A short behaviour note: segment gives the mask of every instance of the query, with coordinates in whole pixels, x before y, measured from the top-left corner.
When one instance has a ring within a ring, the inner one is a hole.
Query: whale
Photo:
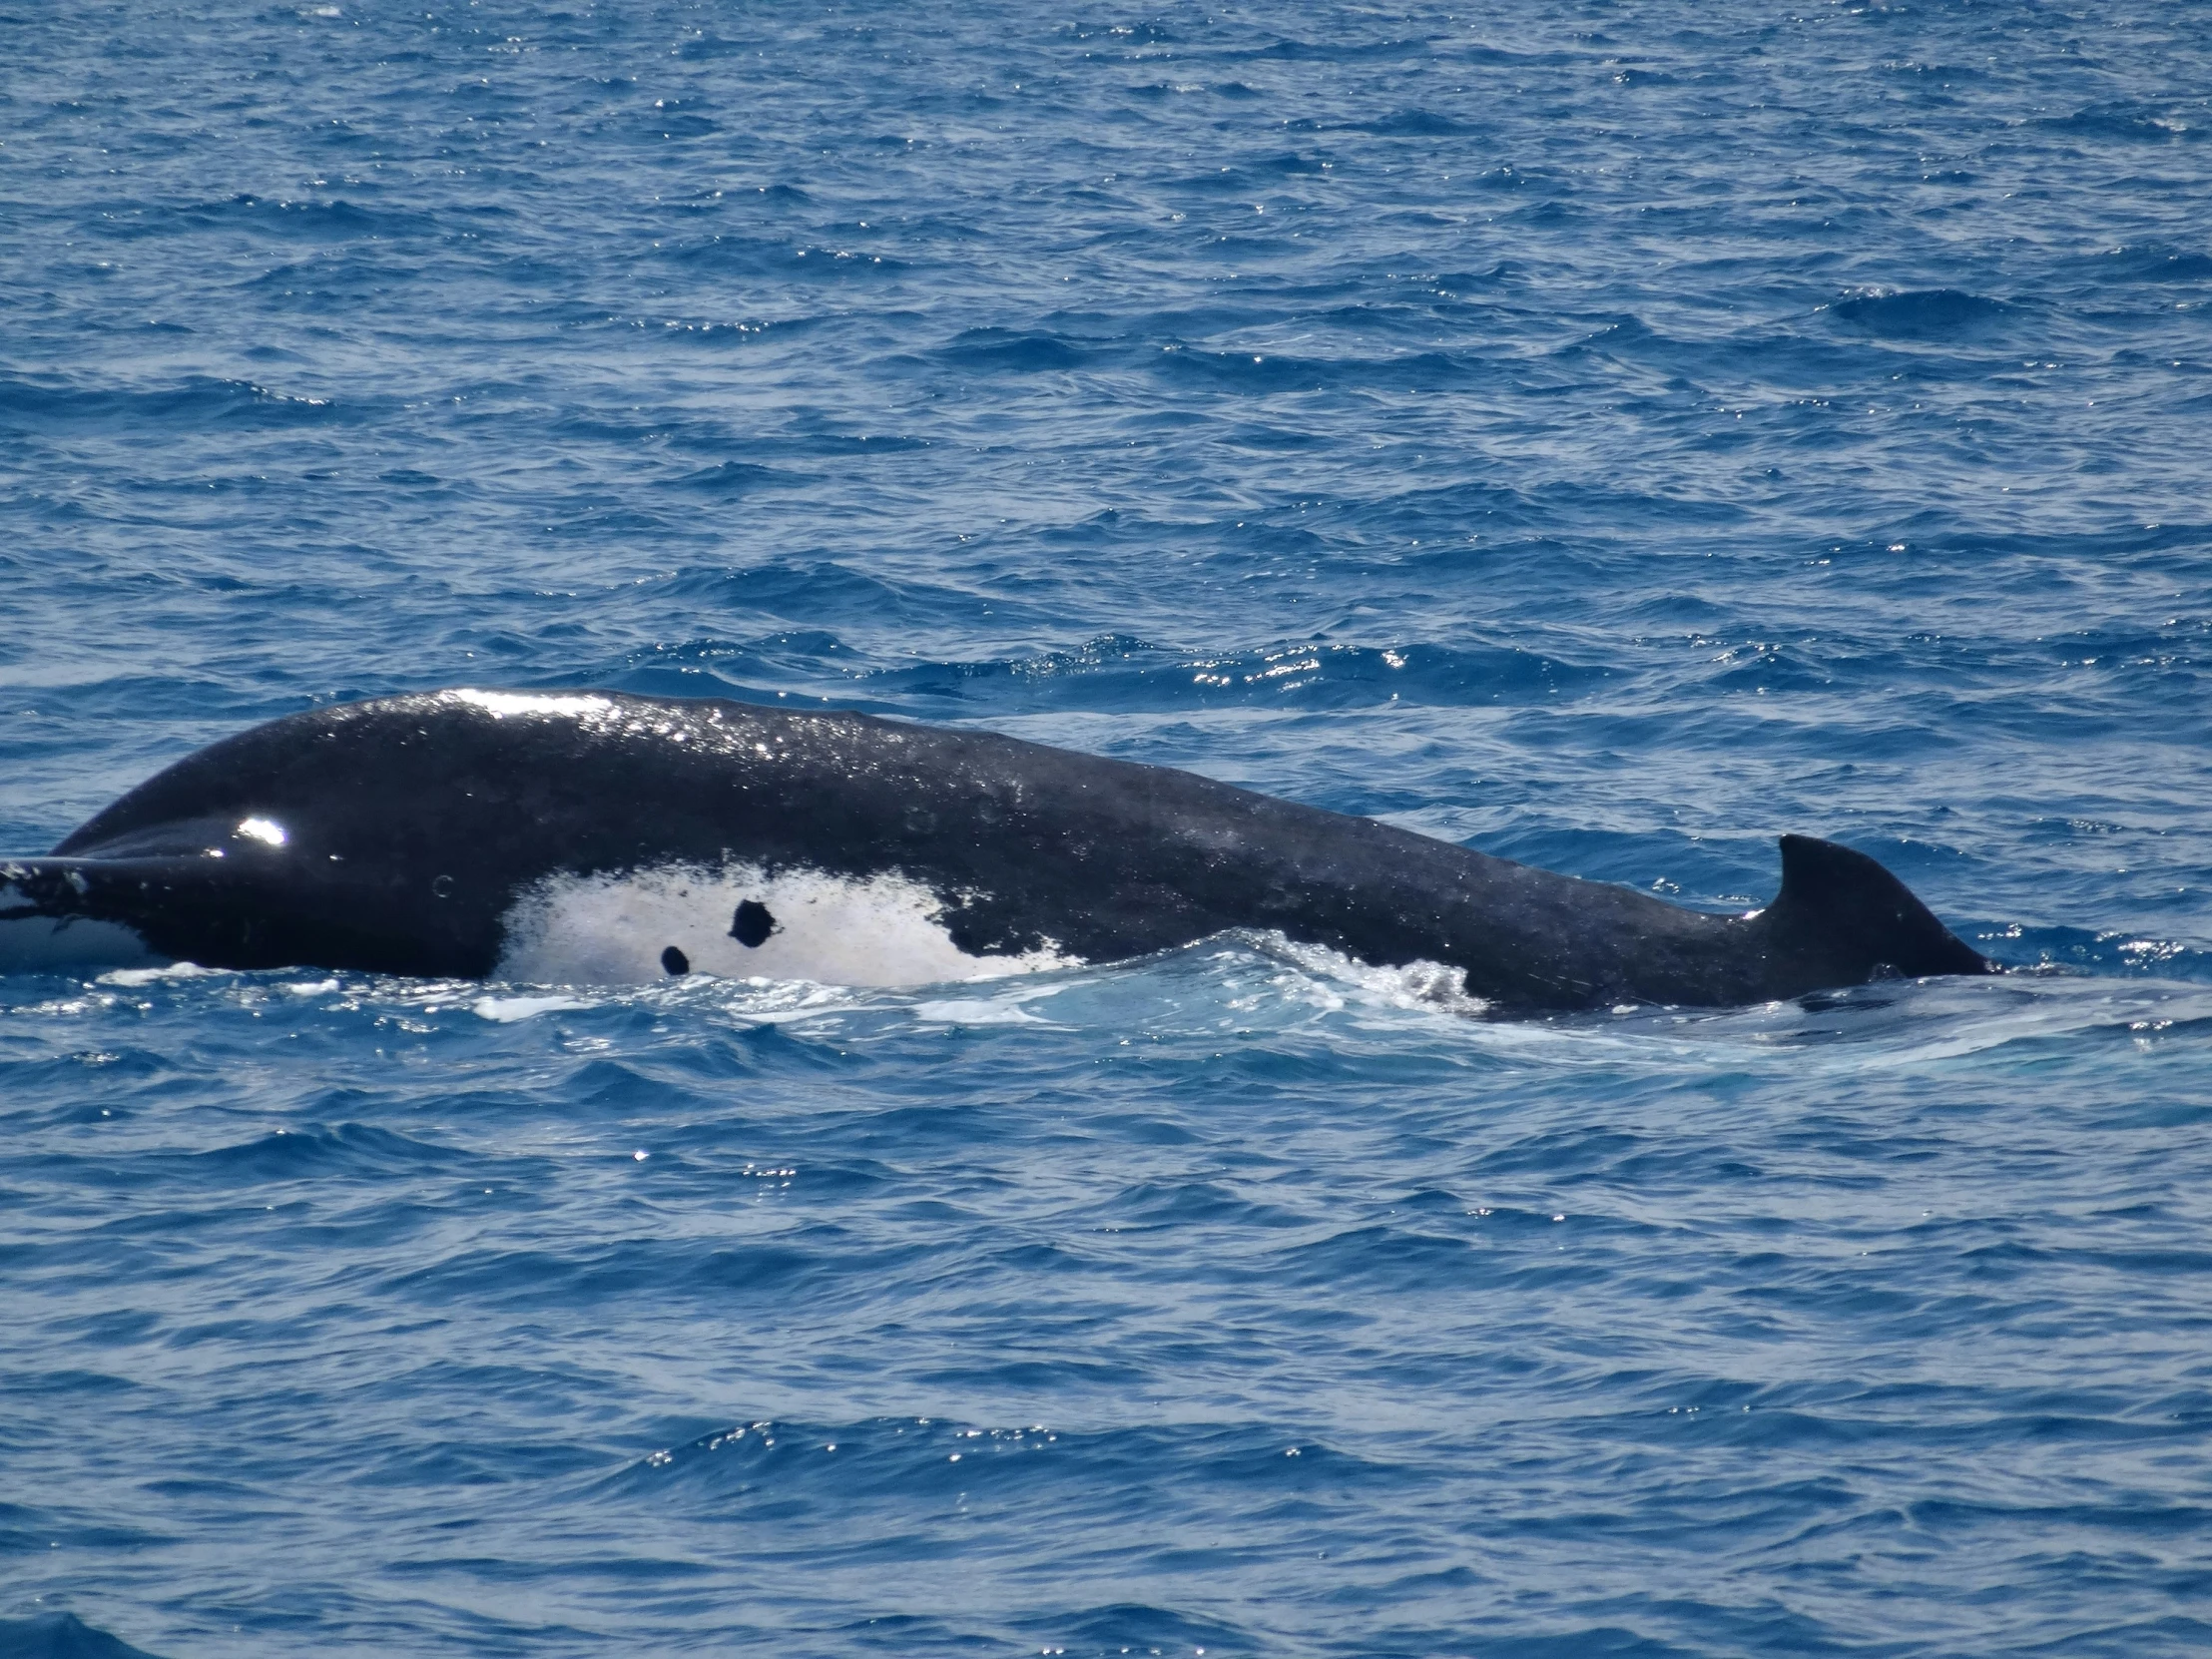
[[[1713,1007],[1773,1001],[1880,980],[1995,971],[1874,857],[1820,837],[1783,834],[1778,896],[1751,913],[1710,913],[1615,884],[1545,870],[1382,823],[1269,797],[1179,770],[1084,754],[997,734],[836,711],[588,691],[449,690],[311,708],[219,740],[131,790],[42,855],[0,858],[0,971],[73,972],[176,961],[234,970],[300,968],[570,985],[633,984],[698,974],[870,986],[919,985],[1134,960],[1242,929],[1384,967],[1441,966],[1465,997],[1502,1016],[1642,1004]]]

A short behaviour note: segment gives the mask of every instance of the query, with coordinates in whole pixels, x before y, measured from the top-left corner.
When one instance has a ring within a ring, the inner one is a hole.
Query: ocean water
[[[437,686],[590,687],[862,708],[1170,765],[1708,907],[1764,902],[1783,830],[1833,835],[1881,856],[2010,975],[1858,989],[1767,1007],[1484,1022],[1395,975],[1238,935],[1155,960],[911,993],[690,979],[631,992],[181,970],[0,981],[0,1654],[2167,1655],[2212,1647],[2212,38],[2201,6],[2147,4],[1273,6],[199,5],[6,3],[0,114],[0,851],[39,852],[121,791],[207,741],[313,703]]]

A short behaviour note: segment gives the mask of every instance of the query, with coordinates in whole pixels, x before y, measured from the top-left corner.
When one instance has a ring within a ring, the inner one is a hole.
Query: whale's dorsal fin
[[[1897,876],[1872,857],[1832,841],[1787,833],[1780,838],[1783,875],[1781,890],[1763,917],[1775,956],[1806,963],[1816,973],[1816,982],[1843,985],[1890,975],[1985,974],[1993,971],[1988,961],[1952,933]]]

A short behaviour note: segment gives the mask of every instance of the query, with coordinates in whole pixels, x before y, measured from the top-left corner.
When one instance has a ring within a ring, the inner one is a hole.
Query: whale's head
[[[0,861],[0,971],[70,970],[180,958],[243,969],[325,962],[419,975],[485,975],[498,957],[500,919],[519,889],[545,872],[530,861],[528,828],[544,817],[531,789],[559,772],[557,749],[615,706],[605,698],[448,693],[303,712],[257,728],[195,753],[128,793],[64,838],[47,856]],[[515,766],[517,727],[556,751],[551,765]]]

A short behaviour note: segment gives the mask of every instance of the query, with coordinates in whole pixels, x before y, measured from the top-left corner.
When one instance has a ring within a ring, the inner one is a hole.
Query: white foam
[[[858,986],[910,986],[998,977],[1079,965],[1051,946],[1018,955],[975,956],[958,949],[942,919],[942,900],[926,886],[895,873],[857,879],[799,869],[770,875],[758,865],[732,863],[719,867],[672,865],[611,876],[548,878],[522,897],[505,918],[506,943],[496,971],[502,979],[539,984],[624,984],[665,979],[664,952],[674,946],[694,973]],[[748,900],[767,906],[777,929],[758,946],[748,947],[731,934],[737,905]]]
[[[1480,1016],[1491,1007],[1489,1000],[1465,991],[1465,970],[1425,959],[1394,966],[1373,965],[1327,947],[1294,941],[1275,930],[1251,936],[1267,953],[1293,962],[1321,982],[1352,991],[1357,1000],[1411,1011],[1442,1012],[1465,1017]],[[1344,999],[1338,991],[1323,990],[1322,996],[1341,1008]]]
[[[481,997],[474,1002],[472,1012],[489,1021],[505,1023],[525,1020],[547,1012],[578,1010],[596,1006],[591,1001],[558,995],[533,997]]]
[[[1042,1025],[1051,1023],[1024,1009],[1018,999],[940,999],[917,1003],[912,1010],[913,1017],[921,1021],[970,1026],[1002,1024],[1025,1024]]]
[[[180,961],[160,966],[120,969],[101,975],[98,983],[128,988],[141,987],[152,983],[221,976],[221,970],[211,969],[189,961]]]

